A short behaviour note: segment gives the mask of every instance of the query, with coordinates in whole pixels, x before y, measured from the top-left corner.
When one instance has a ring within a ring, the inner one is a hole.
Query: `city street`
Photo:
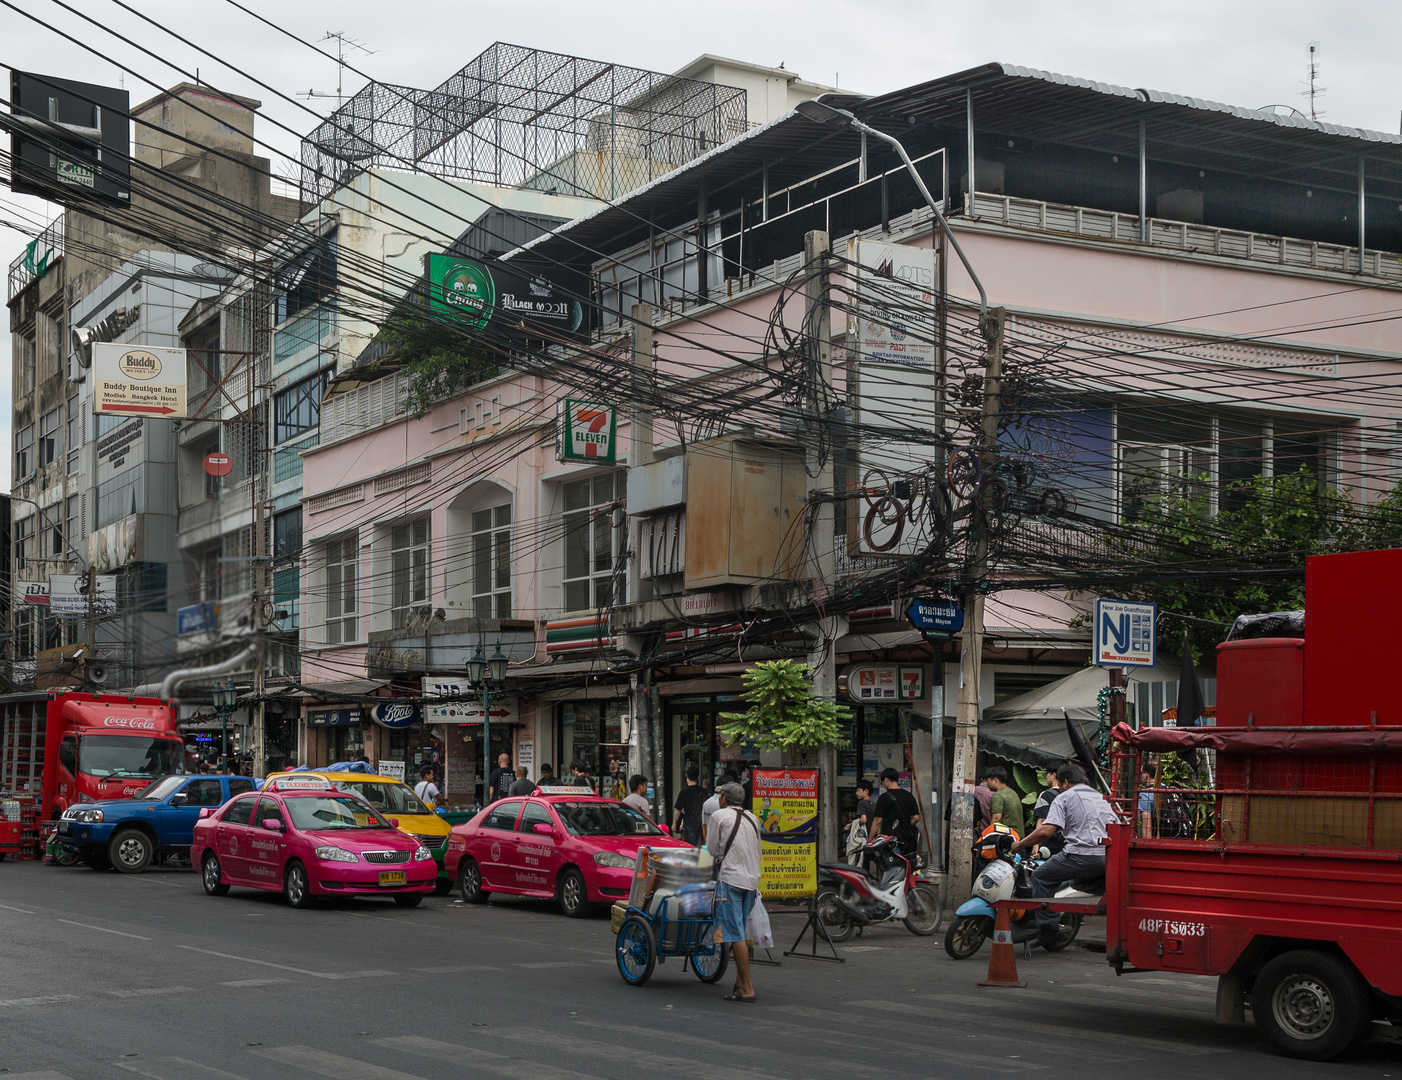
[[[0,864],[0,1071],[9,1077],[84,1080],[137,1076],[174,1080],[336,1077],[346,1080],[406,1080],[447,1075],[552,1080],[649,1076],[843,1078],[855,1076],[1016,1076],[1251,1077],[1386,1076],[1402,1070],[1402,1048],[1377,1038],[1351,1062],[1326,1067],[1270,1055],[1253,1029],[1214,1026],[1212,980],[1156,974],[1116,979],[1100,952],[1081,948],[1020,963],[1027,990],[979,989],[987,955],[961,964],[947,959],[939,937],[918,940],[902,928],[882,928],[848,944],[843,966],[786,959],[780,968],[756,968],[757,1006],[736,1006],[721,1000],[729,979],[712,988],[668,962],[644,989],[628,988],[616,973],[607,916],[571,921],[544,903],[508,901],[470,908],[451,897],[431,898],[414,911],[375,901],[341,902],[310,911],[293,911],[276,895],[236,889],[226,898],[209,898],[188,870],[161,870],[130,876],[9,861]],[[777,918],[775,937],[787,945],[798,923]],[[1100,926],[1087,926],[1087,941],[1099,939]]]

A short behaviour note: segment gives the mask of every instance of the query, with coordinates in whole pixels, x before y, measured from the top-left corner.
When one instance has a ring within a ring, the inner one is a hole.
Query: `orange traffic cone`
[[[987,976],[985,980],[980,981],[977,985],[985,987],[1026,987],[1026,982],[1018,979],[1009,910],[999,907],[996,912],[994,933]]]

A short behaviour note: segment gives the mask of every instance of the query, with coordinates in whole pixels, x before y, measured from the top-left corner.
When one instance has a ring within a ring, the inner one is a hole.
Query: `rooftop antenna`
[[[1311,121],[1317,121],[1323,118],[1324,112],[1317,107],[1317,101],[1325,92],[1328,88],[1317,84],[1320,76],[1318,59],[1319,49],[1319,41],[1309,43],[1309,61],[1307,85],[1307,89],[1301,92],[1301,96],[1307,97],[1309,102],[1309,113]]]
[[[363,44],[350,37],[343,31],[328,31],[320,41],[337,40],[338,73],[336,90],[334,94],[313,89],[296,93],[299,98],[336,98],[338,111],[343,103],[344,70],[345,68],[344,53],[347,45],[367,55],[372,55],[379,50],[370,50]]]

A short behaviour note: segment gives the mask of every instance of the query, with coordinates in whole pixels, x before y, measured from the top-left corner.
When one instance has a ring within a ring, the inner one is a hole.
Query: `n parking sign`
[[[1155,665],[1156,609],[1155,604],[1098,599],[1094,603],[1094,624],[1093,634],[1095,661],[1098,666],[1119,667],[1151,667]]]
[[[616,410],[613,406],[565,399],[563,411],[559,459],[563,461],[584,461],[592,463],[614,463],[616,455]]]

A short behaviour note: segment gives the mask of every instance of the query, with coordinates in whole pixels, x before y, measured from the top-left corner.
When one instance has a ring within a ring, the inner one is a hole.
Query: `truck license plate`
[[[406,884],[406,872],[401,870],[395,871],[383,871],[379,872],[379,886],[398,885]]]

